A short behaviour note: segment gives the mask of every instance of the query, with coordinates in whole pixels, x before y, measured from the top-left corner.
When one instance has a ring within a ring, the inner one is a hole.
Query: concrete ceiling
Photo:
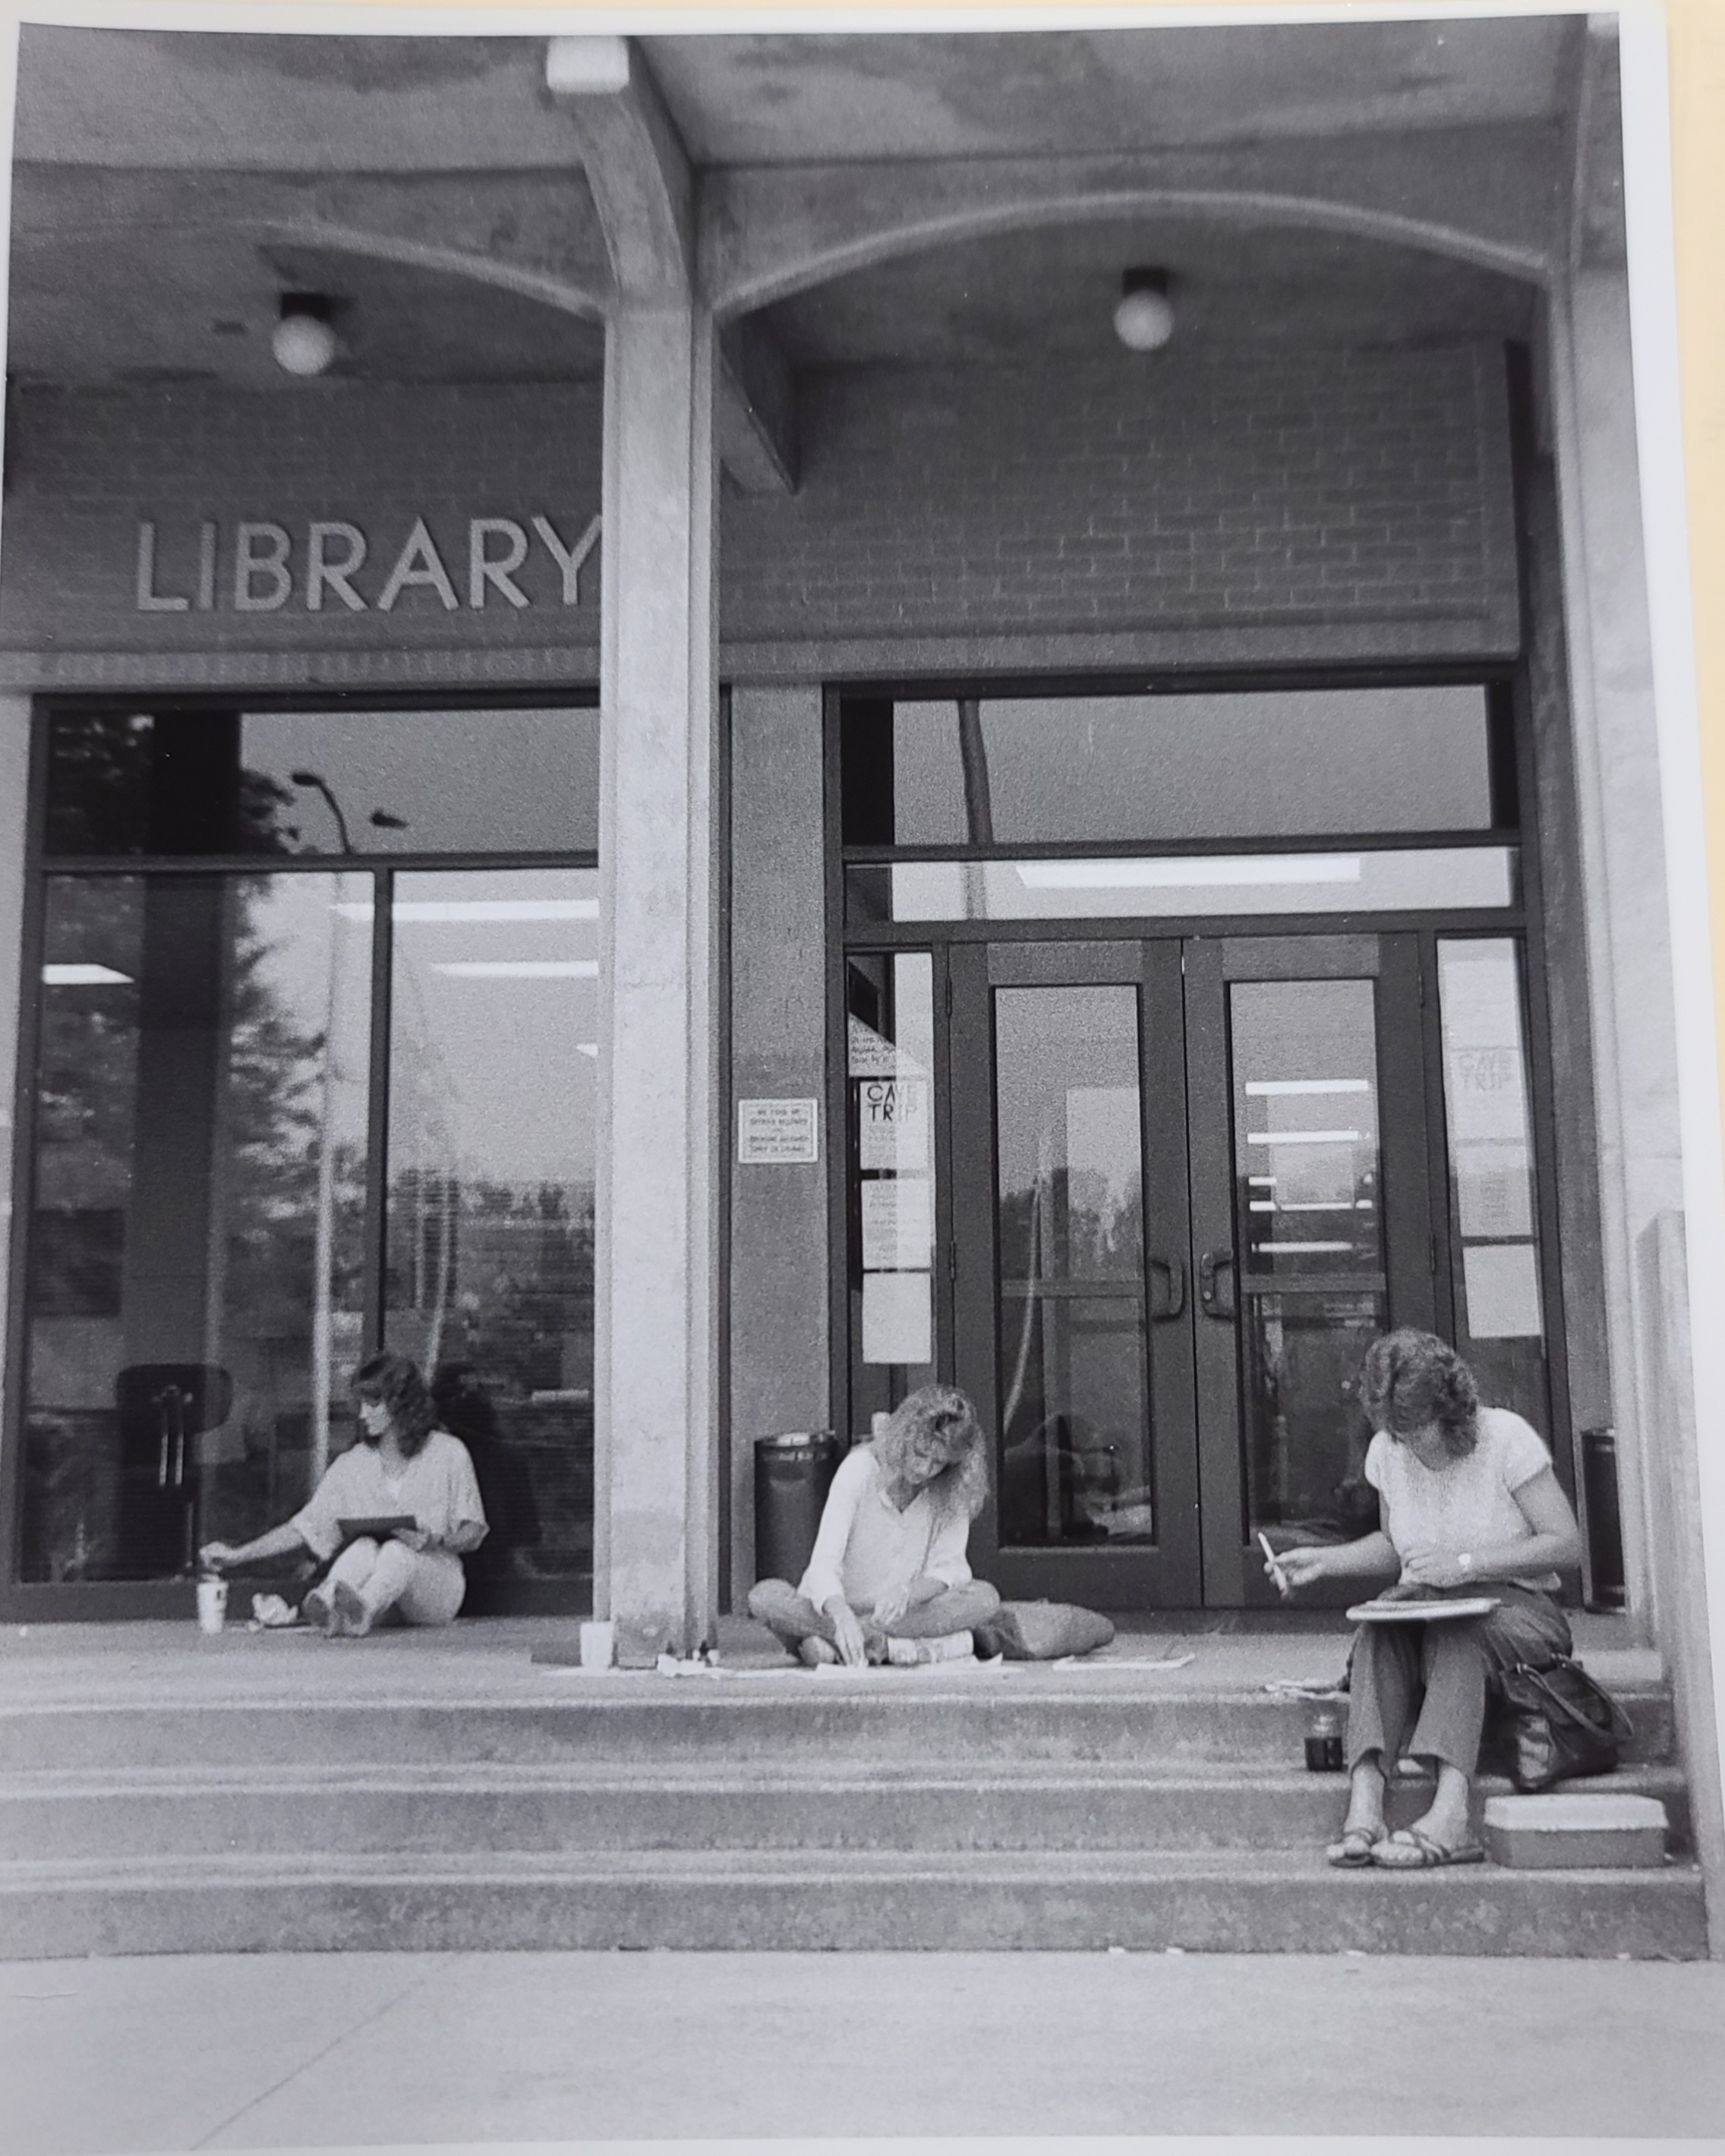
[[[715,36],[643,38],[649,64],[696,163],[709,166],[864,161],[891,157],[1131,151],[1544,119],[1560,110],[1582,18],[1535,16],[1478,21],[1384,22],[1018,33]]]
[[[1580,16],[1004,33],[646,37],[640,43],[693,158],[704,166],[1160,148],[1535,120],[1560,110]],[[22,33],[16,157],[22,161],[138,167],[383,171],[549,167],[573,156],[570,125],[544,95],[542,39],[91,30],[27,25]]]
[[[91,382],[189,377],[280,386],[267,345],[283,288],[326,290],[340,301],[348,374],[401,381],[592,378],[602,365],[602,335],[580,312],[603,275],[603,250],[569,121],[545,97],[542,39],[113,32],[27,26],[21,35],[9,365],[23,378]],[[1532,128],[1557,145],[1576,75],[1582,18],[1532,18],[1020,34],[686,36],[643,39],[649,64],[698,167],[1039,157],[1357,138],[1360,154],[1420,130]],[[1142,216],[970,239],[842,277],[770,308],[766,317],[793,365],[1016,363],[1115,351],[1107,325],[1122,269],[1142,262],[1173,271],[1182,342],[1403,342],[1526,333],[1527,288],[1462,264],[1334,232]],[[372,258],[348,242],[362,229],[382,235]]]
[[[769,307],[766,316],[796,367],[855,363],[1023,364],[1026,359],[1122,357],[1111,326],[1122,270],[1137,264],[1168,270],[1180,342],[1232,350],[1256,344],[1340,346],[1419,343],[1527,336],[1534,299],[1529,286],[1446,258],[1312,228],[1138,218],[1016,230],[899,258]],[[1035,310],[1034,341],[1027,336],[1027,314]]]

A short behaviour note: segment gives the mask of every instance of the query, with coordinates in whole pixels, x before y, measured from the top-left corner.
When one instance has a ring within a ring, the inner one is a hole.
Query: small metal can
[[[1338,1773],[1343,1771],[1345,1763],[1340,1716],[1332,1709],[1319,1709],[1312,1718],[1305,1742],[1307,1770],[1316,1773]]]

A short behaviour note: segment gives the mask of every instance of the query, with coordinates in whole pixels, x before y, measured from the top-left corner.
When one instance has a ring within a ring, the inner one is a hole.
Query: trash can
[[[839,1445],[832,1431],[783,1433],[755,1440],[755,1566],[757,1579],[780,1578],[795,1585],[812,1555],[822,1510],[839,1459]]]
[[[1620,1611],[1626,1607],[1626,1589],[1615,1428],[1605,1427],[1584,1430],[1581,1434],[1582,1466],[1589,1562],[1588,1607],[1600,1611]]]

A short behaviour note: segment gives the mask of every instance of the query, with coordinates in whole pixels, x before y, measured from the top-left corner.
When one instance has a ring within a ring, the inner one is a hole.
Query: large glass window
[[[597,846],[598,712],[586,708],[250,711],[202,707],[54,714],[49,729],[46,850],[54,855],[242,855],[565,853]]]
[[[26,1580],[137,1579],[178,1573],[202,1537],[241,1538],[298,1507],[330,1453],[350,1439],[344,1378],[361,1350],[370,975],[368,939],[351,921],[368,891],[363,875],[51,877],[47,890],[30,1253],[26,1271],[28,1358],[23,1568]]]
[[[593,1106],[598,1034],[595,713],[567,708],[402,712],[58,712],[51,721],[28,1243],[21,1575],[27,1582],[143,1581],[183,1573],[200,1539],[244,1540],[290,1513],[352,1434],[346,1383],[355,1363],[381,1341],[414,1355],[436,1380],[444,1419],[474,1449],[494,1532],[472,1568],[476,1604],[495,1579],[578,1579],[591,1568]],[[439,855],[536,855],[534,866],[436,866]]]
[[[442,1374],[453,1414],[479,1465],[498,1540],[475,1561],[480,1576],[558,1577],[591,1572],[593,1516],[593,1210],[598,905],[595,870],[401,873],[394,880],[391,924],[387,1343]]]
[[[1507,721],[1477,684],[1163,694],[846,699],[843,731],[845,844],[851,845],[949,847],[1187,842],[1343,834],[1483,831],[1517,824]]]

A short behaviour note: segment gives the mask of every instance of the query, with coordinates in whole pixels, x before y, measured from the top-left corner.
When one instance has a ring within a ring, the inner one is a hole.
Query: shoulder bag
[[[1609,1774],[1618,1766],[1621,1743],[1633,1731],[1626,1713],[1576,1661],[1566,1657],[1540,1669],[1522,1663],[1497,1673],[1499,1734],[1504,1741],[1511,1778],[1518,1791],[1538,1792],[1570,1778]]]

